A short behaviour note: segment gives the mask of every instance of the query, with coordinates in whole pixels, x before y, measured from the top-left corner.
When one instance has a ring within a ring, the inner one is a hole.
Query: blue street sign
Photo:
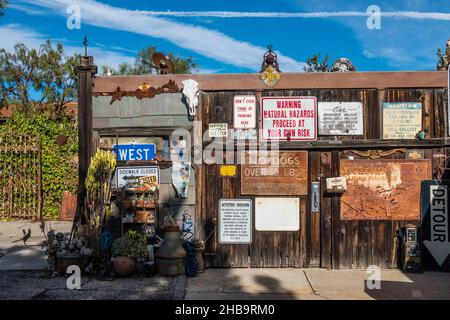
[[[119,143],[117,151],[116,145],[113,146],[113,150],[117,155],[117,161],[140,161],[153,160],[155,159],[156,149],[155,144],[134,144],[120,145]]]

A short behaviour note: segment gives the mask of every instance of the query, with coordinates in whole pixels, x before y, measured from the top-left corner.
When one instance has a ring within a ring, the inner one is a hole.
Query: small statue
[[[446,44],[446,48],[445,55],[440,48],[439,50],[438,48],[438,52],[437,54],[440,60],[437,66],[437,69],[440,71],[444,71],[448,70],[450,63],[450,39],[449,39]]]
[[[350,60],[346,58],[341,58],[337,60],[336,60],[333,65],[331,71],[332,72],[355,72],[356,70],[356,68]]]

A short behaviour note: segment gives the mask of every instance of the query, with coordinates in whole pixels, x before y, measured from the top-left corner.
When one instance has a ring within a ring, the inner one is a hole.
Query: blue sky
[[[448,0],[355,1],[343,0],[285,0],[279,1],[257,0],[238,1],[200,0],[155,0],[139,1],[99,0],[10,0],[10,5],[4,17],[0,18],[0,46],[10,50],[16,42],[23,42],[30,47],[37,47],[47,39],[61,42],[69,54],[82,52],[83,35],[88,35],[90,52],[99,66],[104,65],[116,66],[122,62],[132,62],[139,49],[154,44],[163,52],[171,51],[182,56],[192,56],[199,66],[198,73],[234,73],[258,71],[265,48],[270,42],[279,54],[281,70],[286,72],[301,71],[306,58],[316,53],[329,54],[332,60],[342,57],[350,58],[359,71],[394,70],[435,70],[437,59],[436,52],[439,47],[443,48],[450,37],[450,9]],[[380,30],[371,30],[367,26],[367,7],[372,4],[380,6],[382,13]],[[72,5],[79,6],[81,14],[81,30],[66,28],[67,8]],[[258,17],[250,17],[255,12],[259,12]]]

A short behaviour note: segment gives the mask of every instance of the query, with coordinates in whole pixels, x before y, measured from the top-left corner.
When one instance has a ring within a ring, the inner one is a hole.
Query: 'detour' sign
[[[117,156],[117,161],[143,161],[154,160],[156,151],[155,144],[131,144],[123,145],[119,144],[118,147],[114,144],[113,149]]]
[[[449,225],[449,195],[447,187],[437,181],[428,180],[422,182],[422,199],[421,203],[422,219],[422,237],[423,243],[428,252],[434,259],[438,265],[442,267],[450,254]]]

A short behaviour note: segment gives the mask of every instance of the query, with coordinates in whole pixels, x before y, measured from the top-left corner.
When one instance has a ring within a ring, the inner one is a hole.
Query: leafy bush
[[[11,133],[11,139],[14,139],[14,135],[28,134],[32,136],[40,136],[41,142],[41,158],[42,190],[44,200],[42,210],[43,216],[50,218],[57,218],[59,215],[63,191],[75,193],[77,189],[78,179],[78,163],[77,159],[78,149],[78,145],[77,124],[68,117],[56,118],[44,113],[33,113],[26,116],[19,112],[15,112],[11,118],[4,125],[0,126],[0,133]],[[66,145],[61,146],[56,143],[56,139],[58,135],[64,135],[68,137]]]
[[[135,232],[128,232],[115,240],[112,245],[112,253],[113,257],[117,257],[121,256],[133,258],[140,262],[144,261],[145,257],[147,253],[146,244],[146,240],[145,236],[139,233]]]

